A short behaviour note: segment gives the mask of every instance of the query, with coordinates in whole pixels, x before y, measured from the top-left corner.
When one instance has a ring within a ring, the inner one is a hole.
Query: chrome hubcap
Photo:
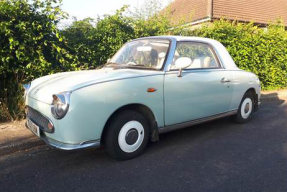
[[[250,108],[250,104],[248,103],[247,103],[244,110],[245,113],[249,113],[248,112]]]
[[[247,119],[250,115],[251,114],[253,105],[251,104],[253,104],[251,99],[250,98],[246,98],[243,102],[241,108],[241,114],[244,119]]]

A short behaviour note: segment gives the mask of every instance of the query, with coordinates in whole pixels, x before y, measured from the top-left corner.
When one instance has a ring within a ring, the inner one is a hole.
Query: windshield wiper
[[[114,62],[109,62],[105,64],[104,67],[105,67],[112,66],[110,67],[121,69],[127,67],[123,64],[122,64]]]
[[[119,63],[113,62],[108,62],[104,65],[121,65]]]
[[[145,66],[142,64],[133,64],[131,65],[126,65],[128,66],[132,66],[130,67],[137,66],[135,67],[140,66]]]
[[[126,68],[136,69],[149,70],[158,70],[158,69],[150,67],[145,67],[145,65],[139,64],[137,65],[127,65]]]
[[[120,69],[129,68],[137,69],[152,70],[157,70],[157,69],[149,67],[144,67],[146,66],[142,64],[130,65],[126,64],[122,64],[114,62],[109,62],[105,64],[105,67],[109,66]]]

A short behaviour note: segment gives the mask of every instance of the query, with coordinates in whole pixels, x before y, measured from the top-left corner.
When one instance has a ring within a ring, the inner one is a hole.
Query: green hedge
[[[148,36],[153,36],[170,33],[169,29],[172,27],[169,22],[166,15],[155,15],[154,17],[147,20],[141,19],[136,19],[125,15],[126,11],[126,7],[119,10],[113,15],[107,15],[94,21],[93,19],[89,18],[79,21],[75,21],[68,27],[60,31],[67,40],[68,49],[69,49],[71,53],[77,56],[79,62],[90,68],[94,68],[106,62],[108,58],[112,57],[121,46],[128,41],[136,38]]]
[[[53,0],[48,0],[44,1],[36,0],[30,5],[27,0],[1,0],[0,3],[0,120],[10,120],[24,117],[23,108],[23,91],[22,84],[40,76],[57,72],[71,70],[76,70],[78,62],[75,56],[71,55],[65,48],[65,44],[64,39],[57,28],[57,23],[65,16],[57,4],[56,6]]]
[[[245,24],[221,20],[195,29],[188,29],[171,25],[168,18],[168,13],[158,15],[145,19],[127,16],[125,7],[113,15],[108,15],[95,21],[89,18],[81,21],[75,21],[67,28],[59,30],[56,25],[67,16],[59,8],[59,0],[36,0],[32,2],[27,0],[0,0],[0,121],[11,120],[24,117],[23,91],[22,84],[41,76],[63,71],[95,68],[106,62],[125,42],[138,37],[162,35],[182,35],[207,37],[215,39],[223,43],[227,48],[238,66],[242,69],[253,72],[259,76],[263,89],[278,89],[287,87],[287,34],[281,23],[273,24],[266,29],[260,29],[252,24]]]
[[[253,25],[252,23],[248,24],[219,20],[221,21],[216,21],[212,24],[205,25],[201,28],[194,30],[184,31],[180,34],[190,36],[198,36],[211,38],[217,40],[225,45],[238,67],[244,70],[250,71],[258,75],[264,90],[287,88],[287,32],[279,20],[278,23],[269,25],[267,28],[263,29]]]

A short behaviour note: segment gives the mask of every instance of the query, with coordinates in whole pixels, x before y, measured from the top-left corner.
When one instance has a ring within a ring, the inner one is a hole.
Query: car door
[[[229,111],[233,92],[232,77],[232,73],[224,69],[213,49],[210,45],[204,43],[192,42],[178,42],[174,56],[173,62],[170,67],[170,69],[165,75],[164,84],[165,126],[186,122],[193,120],[211,116]],[[183,69],[181,77],[178,76],[179,71],[174,64],[176,60],[182,57],[187,57],[192,60],[192,64],[188,68]]]

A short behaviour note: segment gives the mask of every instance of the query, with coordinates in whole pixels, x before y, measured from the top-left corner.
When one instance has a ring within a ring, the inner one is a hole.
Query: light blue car
[[[39,78],[33,81],[27,90],[25,98],[27,107],[27,127],[48,144],[57,148],[68,150],[99,146],[104,145],[108,153],[114,158],[122,160],[134,158],[142,153],[149,140],[154,141],[159,140],[159,134],[231,115],[237,123],[245,123],[250,119],[253,112],[257,110],[260,97],[260,83],[258,77],[252,73],[241,70],[237,67],[224,46],[220,43],[211,39],[193,37],[159,36],[136,39],[126,43],[102,69],[60,73]]]

